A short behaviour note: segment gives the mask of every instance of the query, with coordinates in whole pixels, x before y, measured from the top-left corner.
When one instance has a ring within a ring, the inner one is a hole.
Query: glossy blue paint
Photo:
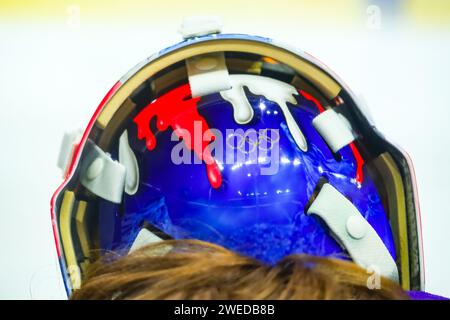
[[[247,96],[256,114],[250,124],[240,125],[234,121],[232,106],[217,94],[201,98],[198,110],[210,127],[221,131],[225,135],[225,129],[277,129],[279,133],[279,158],[275,159],[280,170],[274,175],[262,175],[260,169],[264,164],[244,162],[230,164],[222,163],[223,186],[214,190],[207,179],[204,164],[172,164],[171,151],[178,141],[171,141],[171,130],[156,132],[157,146],[152,152],[142,147],[142,142],[135,136],[130,136],[130,143],[138,158],[141,180],[138,192],[132,196],[125,195],[122,216],[114,214],[117,226],[110,227],[105,226],[101,233],[114,232],[114,243],[107,248],[115,250],[129,248],[142,225],[143,221],[147,221],[176,239],[194,238],[212,242],[268,263],[274,263],[285,256],[294,253],[304,253],[314,255],[348,258],[344,249],[332,238],[323,222],[318,217],[305,215],[304,209],[320,177],[324,177],[353,203],[377,232],[395,260],[394,242],[388,220],[375,186],[365,169],[363,182],[360,187],[355,183],[356,162],[349,146],[340,151],[342,161],[336,161],[328,147],[313,127],[311,121],[319,113],[314,104],[301,96],[297,96],[298,106],[290,106],[290,110],[308,140],[308,152],[301,151],[294,142],[289,132],[283,115],[278,105],[260,96]],[[234,156],[240,151],[233,148]],[[136,132],[130,126],[129,132]]]

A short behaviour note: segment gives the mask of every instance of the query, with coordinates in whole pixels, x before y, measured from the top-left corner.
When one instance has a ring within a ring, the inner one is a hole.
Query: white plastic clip
[[[128,139],[128,133],[126,129],[119,139],[119,161],[126,169],[125,192],[130,195],[136,194],[139,184],[139,169],[137,160],[135,155],[129,144]]]
[[[223,90],[227,90],[231,88],[230,77],[225,61],[225,57],[223,52],[216,52],[218,53],[213,53],[196,56],[186,60],[186,64],[188,75],[190,88],[191,88],[192,97],[197,97],[219,92]]]
[[[332,109],[328,109],[314,118],[312,122],[314,127],[322,137],[328,145],[333,152],[336,152],[353,141],[354,137],[348,121],[344,116],[337,113]]]
[[[330,184],[325,183],[308,210],[306,214],[314,214],[322,218],[327,225],[331,230],[333,235],[336,239],[348,252],[354,262],[364,268],[377,268],[382,275],[398,282],[398,271],[397,266],[394,260],[378,234],[350,201]]]
[[[129,248],[129,253],[131,253],[141,248],[150,244],[159,242],[163,240],[150,231],[144,228],[142,228],[139,232],[132,245],[130,249]]]
[[[62,140],[59,154],[57,164],[58,167],[62,170],[63,176],[66,176],[69,166],[73,158],[74,151],[76,146],[78,145],[81,140],[83,132],[80,128],[69,132],[65,132]]]
[[[184,18],[184,19],[179,29],[179,31],[182,35],[184,39],[194,38],[195,37],[207,35],[209,34],[220,33],[223,25],[222,21],[219,17],[215,16],[192,16]]]
[[[120,203],[122,200],[122,196],[125,185],[126,170],[124,165],[112,159],[110,155],[102,150],[91,141],[87,140],[84,153],[85,155],[81,161],[79,175],[81,184],[93,193],[102,198],[115,203]]]

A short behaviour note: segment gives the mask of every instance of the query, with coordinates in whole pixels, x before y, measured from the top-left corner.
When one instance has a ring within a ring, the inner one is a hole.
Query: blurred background
[[[65,295],[57,263],[50,220],[50,197],[62,180],[56,162],[64,131],[86,126],[95,108],[112,85],[133,66],[154,52],[181,40],[177,30],[184,16],[199,15],[216,15],[223,18],[225,25],[224,32],[252,34],[266,36],[307,51],[327,64],[358,94],[366,100],[376,124],[386,136],[409,152],[415,165],[421,205],[426,269],[426,291],[450,297],[450,208],[447,202],[450,198],[450,134],[449,130],[450,108],[447,96],[450,90],[450,0],[356,0],[324,1],[287,0],[267,1],[243,0],[212,1],[150,0],[106,1],[72,0],[10,1],[0,0],[0,282],[0,299],[64,299]]]

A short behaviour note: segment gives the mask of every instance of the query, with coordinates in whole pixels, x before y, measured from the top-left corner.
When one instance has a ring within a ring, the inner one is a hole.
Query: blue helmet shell
[[[115,250],[129,247],[142,226],[143,222],[151,224],[171,237],[177,239],[198,239],[218,244],[235,251],[268,263],[273,263],[290,254],[302,253],[320,256],[348,257],[345,251],[330,234],[325,224],[316,216],[308,216],[305,211],[308,201],[312,196],[319,179],[324,178],[352,202],[377,232],[395,260],[395,248],[388,220],[376,188],[370,176],[365,171],[362,185],[355,181],[357,163],[349,145],[340,150],[340,161],[336,160],[329,148],[313,126],[311,120],[320,113],[314,103],[298,94],[296,106],[290,105],[290,110],[304,133],[309,147],[307,152],[301,151],[293,140],[279,106],[263,97],[247,93],[255,115],[250,124],[241,125],[234,122],[232,106],[217,93],[202,98],[198,104],[198,110],[210,127],[220,131],[225,137],[227,129],[253,129],[257,131],[267,129],[279,129],[279,142],[278,172],[273,175],[261,175],[260,164],[247,161],[241,163],[221,164],[223,183],[217,190],[209,183],[203,164],[174,164],[171,158],[171,150],[180,142],[171,140],[171,131],[156,131],[157,145],[152,152],[143,147],[135,134],[128,137],[138,160],[141,179],[137,194],[124,196],[124,215],[117,215],[114,223],[100,223],[102,234],[108,235],[104,249]],[[115,232],[102,226],[114,226],[117,237],[113,243],[108,238]],[[136,124],[132,123],[128,129],[130,133],[136,132]],[[250,145],[256,141],[245,141]],[[234,149],[235,154],[241,150]]]

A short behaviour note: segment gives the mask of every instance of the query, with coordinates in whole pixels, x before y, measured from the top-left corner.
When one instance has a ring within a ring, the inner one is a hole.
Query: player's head
[[[93,264],[80,289],[74,291],[71,299],[119,300],[126,299],[175,299],[266,300],[290,299],[295,300],[334,300],[361,299],[365,300],[392,299],[409,299],[407,295],[398,284],[385,278],[367,274],[366,270],[349,261],[306,255],[292,255],[285,257],[272,266],[213,244],[196,240],[167,240],[167,241],[151,244],[122,257]]]

